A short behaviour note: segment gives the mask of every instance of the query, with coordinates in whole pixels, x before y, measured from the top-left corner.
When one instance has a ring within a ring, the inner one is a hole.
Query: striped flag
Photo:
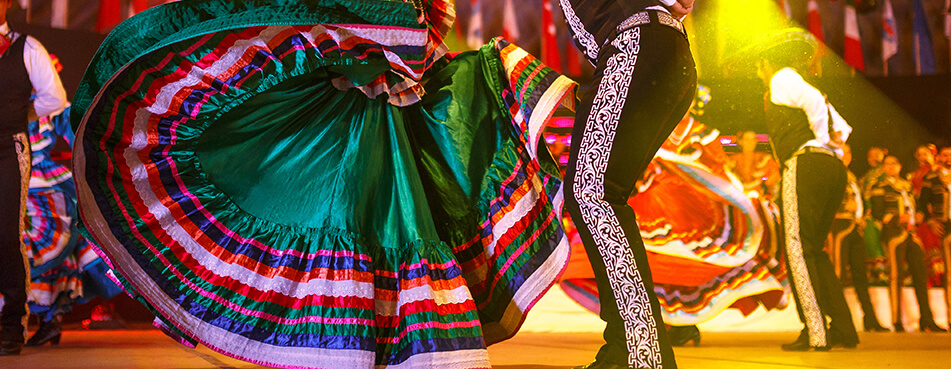
[[[820,41],[824,41],[824,37],[822,29],[822,24],[816,0],[808,0],[808,8],[807,18],[808,24],[807,26],[809,31]]]
[[[478,49],[484,43],[483,39],[482,0],[471,0],[471,16],[469,20],[469,27],[466,40],[468,46],[473,49]]]
[[[562,69],[561,67],[562,63],[556,36],[556,30],[553,20],[551,0],[542,0],[542,15],[541,19],[542,35],[542,61],[552,69],[560,73]]]
[[[898,47],[897,43],[896,22],[893,9],[890,0],[885,0],[884,4],[883,17],[882,56],[886,65],[891,57],[897,54]],[[887,76],[887,67],[885,72]]]
[[[510,41],[515,42],[519,39],[520,35],[517,20],[514,11],[513,0],[504,0],[503,9],[503,37]]]
[[[120,23],[123,19],[120,0],[99,0],[99,11],[96,30],[98,32],[107,32]]]
[[[916,71],[918,75],[927,75],[936,73],[935,58],[933,49],[932,40],[925,13],[921,0],[914,0],[913,8],[914,12],[913,28]]]
[[[56,28],[68,28],[69,22],[68,0],[52,0],[51,5],[51,21],[50,26]]]
[[[845,10],[845,40],[844,61],[856,69],[861,71],[865,70],[864,56],[861,44],[857,18],[856,10],[853,4],[847,4]]]

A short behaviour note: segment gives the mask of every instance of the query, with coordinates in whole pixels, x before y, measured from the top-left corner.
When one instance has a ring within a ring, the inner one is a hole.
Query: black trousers
[[[26,307],[27,297],[26,292],[27,280],[26,260],[23,252],[21,226],[24,213],[24,203],[29,175],[30,155],[29,146],[25,133],[12,137],[4,137],[0,143],[0,195],[0,293],[4,298],[4,303],[0,317],[0,340],[23,342],[23,319],[27,312]]]
[[[566,207],[578,230],[595,273],[601,307],[600,317],[607,323],[604,334],[605,344],[598,353],[597,360],[637,368],[677,368],[667,337],[646,256],[633,210],[627,202],[635,187],[635,182],[642,174],[658,149],[687,111],[696,91],[696,70],[686,37],[677,29],[658,23],[655,13],[651,13],[651,23],[624,30],[599,50],[594,78],[582,95],[572,133],[572,146],[566,176]]]
[[[904,279],[910,272],[912,279],[912,283],[919,306],[920,322],[933,322],[933,315],[930,307],[927,286],[927,274],[924,262],[924,254],[920,243],[916,237],[902,227],[885,226],[882,231],[882,244],[889,259],[890,279],[889,284],[890,288],[892,315],[894,321],[901,323],[901,291]],[[907,273],[903,266],[906,262],[908,266]]]
[[[840,262],[839,267],[841,271],[840,276],[845,275],[846,269],[850,272],[851,280],[865,317],[866,321],[876,317],[868,290],[869,285],[867,267],[867,249],[863,237],[859,231],[859,227],[854,219],[838,219],[833,220],[832,231],[834,250],[838,253]]]
[[[782,177],[782,208],[788,269],[800,318],[805,324],[811,347],[828,346],[828,335],[835,335],[843,342],[859,342],[840,283],[828,254],[823,250],[824,242],[830,230],[835,214],[844,194],[846,183],[846,169],[840,160],[831,154],[815,153],[804,153],[785,161]],[[830,325],[826,325],[826,316],[830,317]]]

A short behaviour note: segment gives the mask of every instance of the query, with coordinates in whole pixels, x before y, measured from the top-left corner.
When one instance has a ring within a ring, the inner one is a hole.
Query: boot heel
[[[52,347],[53,346],[57,346],[60,342],[62,335],[60,334],[50,339],[49,341]]]

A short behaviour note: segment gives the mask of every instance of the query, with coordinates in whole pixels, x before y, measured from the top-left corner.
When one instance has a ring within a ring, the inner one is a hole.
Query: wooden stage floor
[[[710,332],[702,334],[701,346],[675,348],[679,368],[739,369],[744,368],[771,369],[794,368],[895,368],[951,369],[951,333],[860,333],[861,344],[855,349],[836,348],[829,352],[792,353],[781,351],[778,345],[795,339],[796,332],[749,332],[743,333]],[[258,368],[258,366],[226,357],[203,347],[192,349],[179,345],[155,329],[105,331],[66,330],[58,347],[25,348],[20,356],[0,357],[0,368],[64,368]],[[546,333],[524,332],[509,340],[489,347],[490,357],[495,368],[504,369],[562,369],[585,363],[591,360],[602,342],[598,333]]]

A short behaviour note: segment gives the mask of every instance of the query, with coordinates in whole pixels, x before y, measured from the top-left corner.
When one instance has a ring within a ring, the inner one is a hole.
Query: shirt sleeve
[[[66,104],[66,93],[59,76],[54,67],[47,50],[34,38],[26,36],[24,52],[24,62],[31,82],[36,94],[34,102],[34,109],[39,117],[47,116],[57,112],[64,108]]]
[[[806,113],[811,129],[820,143],[828,144],[830,140],[829,131],[829,110],[824,96],[820,91],[808,83],[796,72],[790,68],[784,68],[775,74],[770,81],[770,91],[771,101],[778,105],[801,109]]]

